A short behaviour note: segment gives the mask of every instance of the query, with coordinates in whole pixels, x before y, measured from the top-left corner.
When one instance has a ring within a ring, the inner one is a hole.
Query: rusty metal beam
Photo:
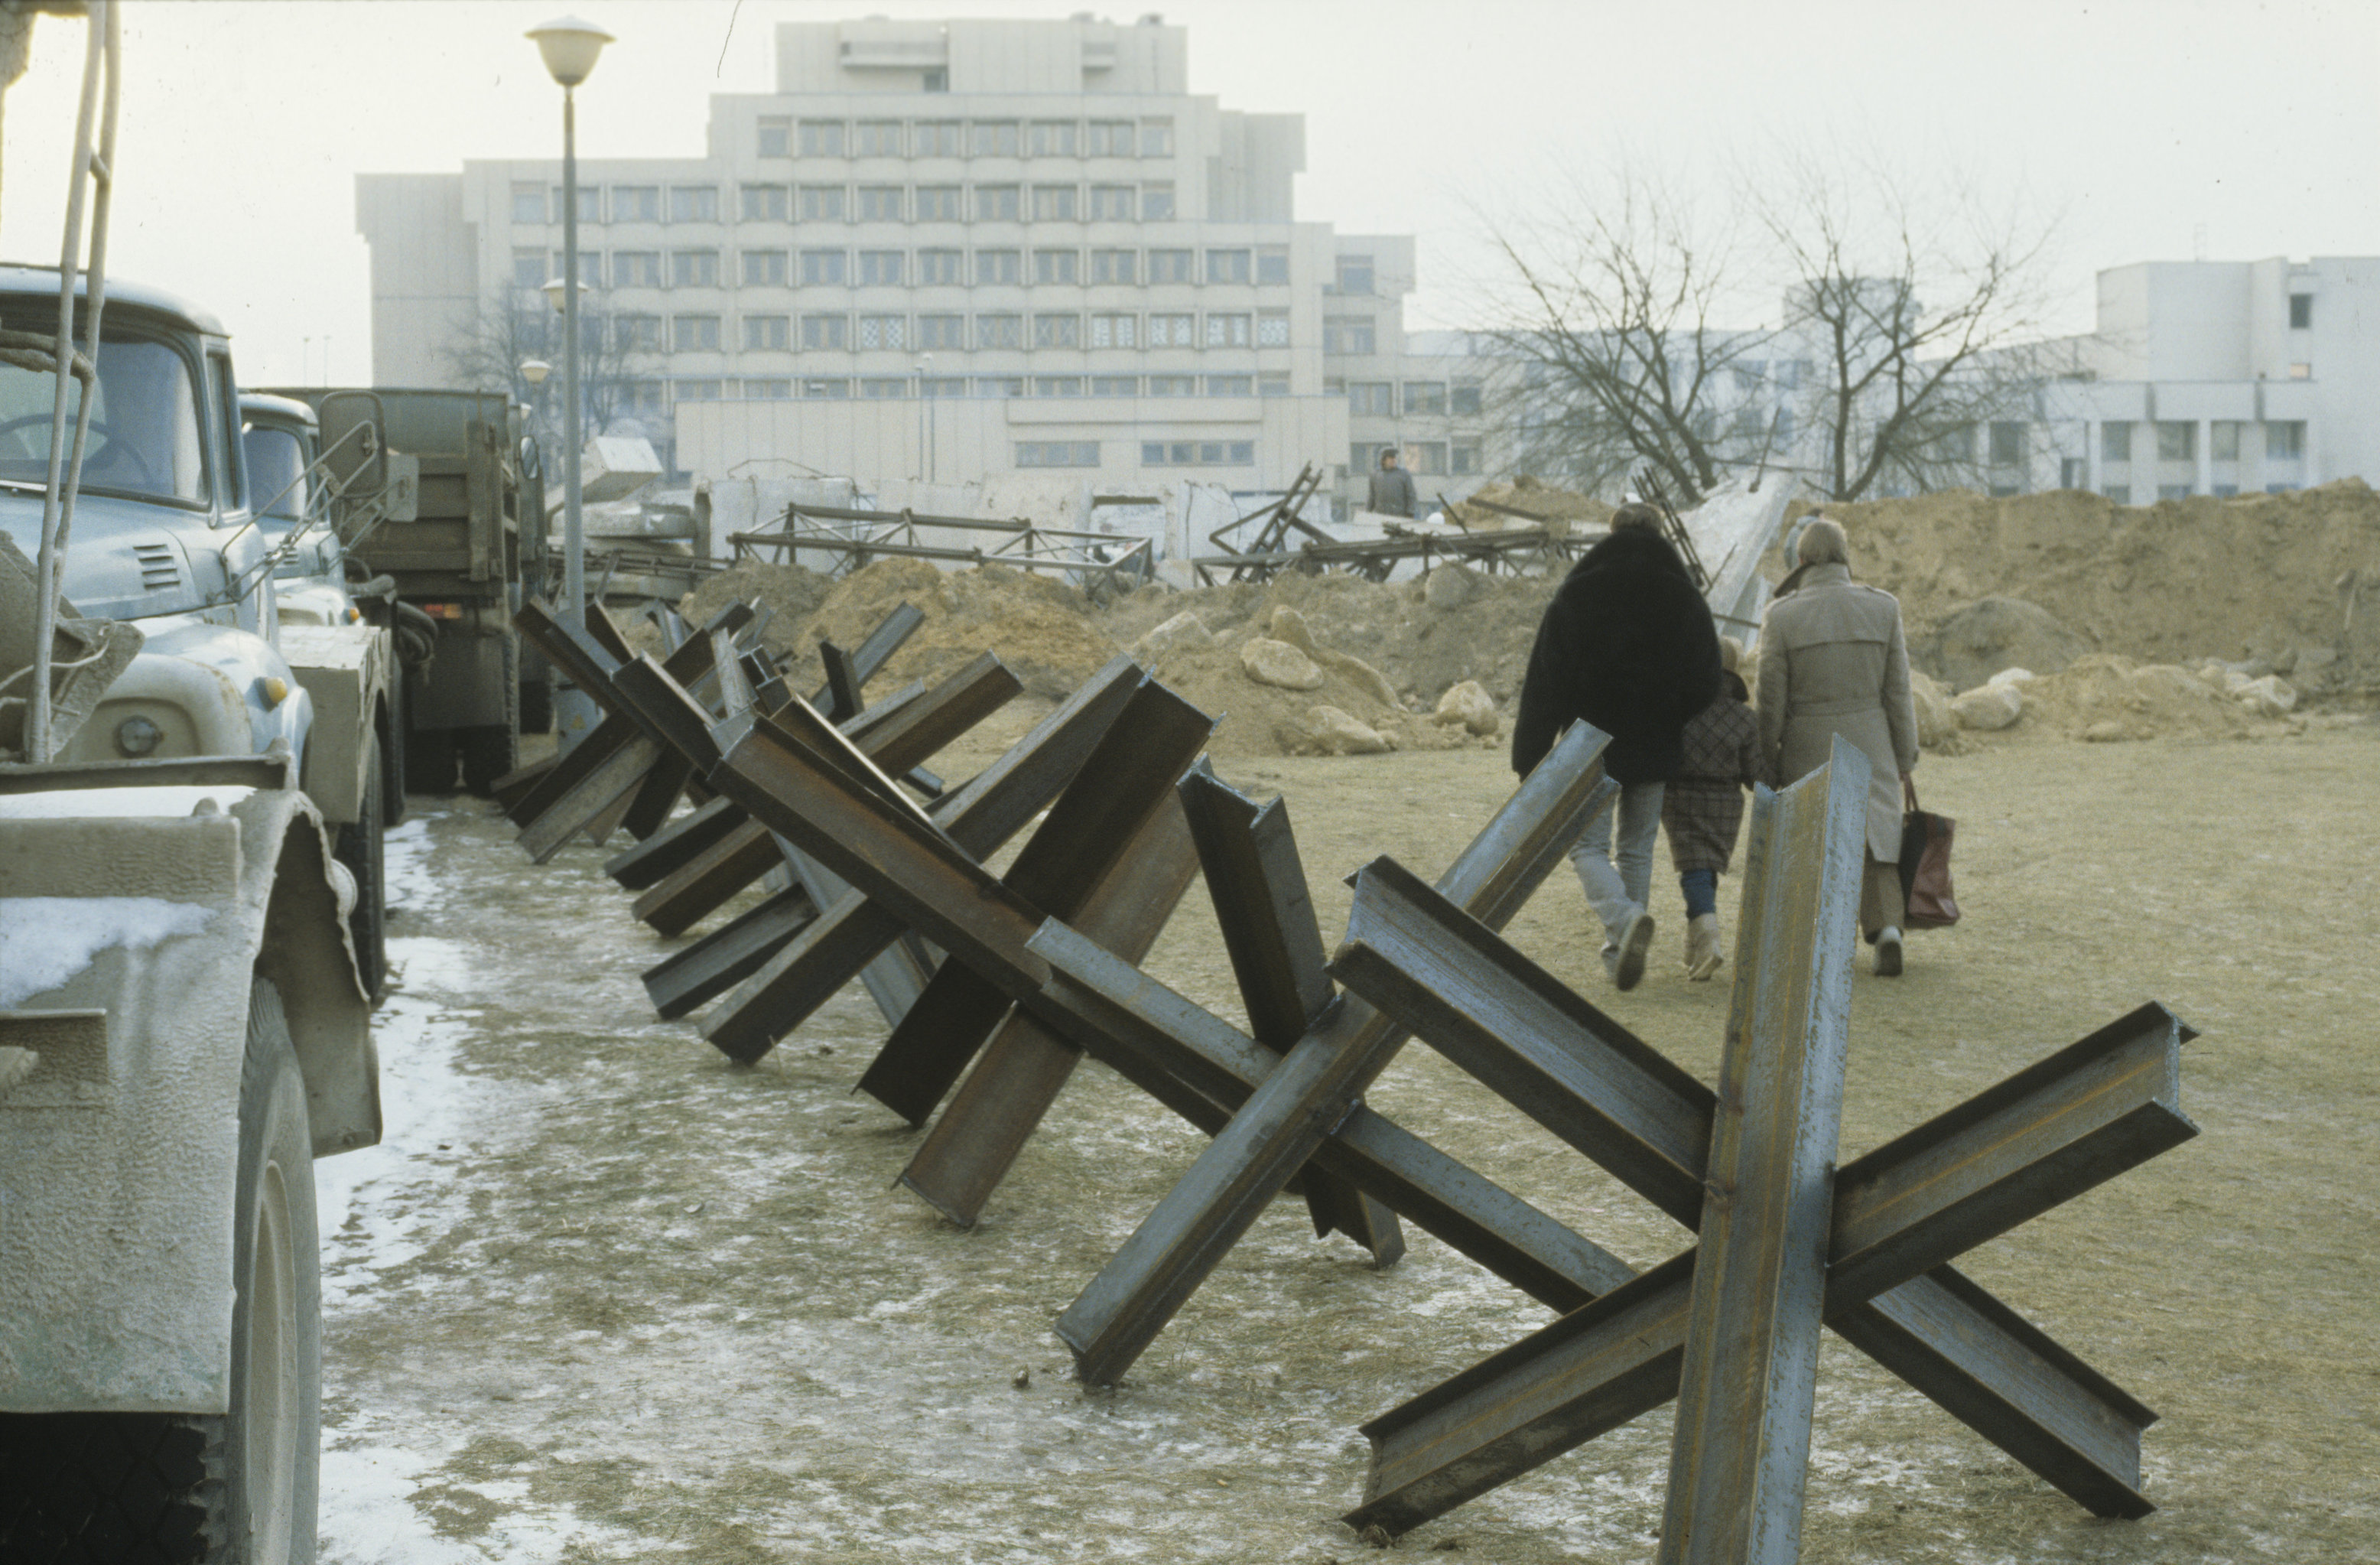
[[[1404,1029],[1358,998],[1343,995],[1331,1003],[1240,1107],[1229,1126],[1206,1147],[1188,1171],[1058,1321],[1055,1329],[1074,1352],[1080,1378],[1106,1384],[1119,1377],[1351,1110],[1405,1038]],[[1606,736],[1574,723],[1449,871],[1443,888],[1459,900],[1508,917],[1572,843],[1604,785],[1600,760]]]
[[[745,818],[740,807],[715,796],[634,846],[625,850],[604,864],[605,872],[626,891],[645,891],[703,851],[713,846]]]

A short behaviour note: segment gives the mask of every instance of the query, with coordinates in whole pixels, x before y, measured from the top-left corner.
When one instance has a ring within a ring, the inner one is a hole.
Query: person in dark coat
[[[1748,705],[1749,692],[1739,672],[1738,644],[1723,637],[1720,642],[1724,669],[1722,693],[1686,724],[1682,738],[1684,758],[1679,774],[1665,789],[1661,816],[1689,917],[1684,961],[1690,981],[1708,981],[1724,961],[1717,908],[1717,881],[1730,867],[1742,817],[1744,790],[1766,779],[1765,759],[1758,720]]]
[[[1607,776],[1621,784],[1616,809],[1607,807],[1591,819],[1571,856],[1590,904],[1605,927],[1604,962],[1618,989],[1631,989],[1640,978],[1655,928],[1645,906],[1664,785],[1682,768],[1682,731],[1718,693],[1722,667],[1712,614],[1680,557],[1659,531],[1659,515],[1648,505],[1632,503],[1614,515],[1610,532],[1573,566],[1544,614],[1527,667],[1513,731],[1512,764],[1525,776],[1572,721],[1584,721],[1611,735],[1602,758]]]
[[[1415,515],[1416,503],[1415,490],[1412,477],[1399,467],[1397,449],[1391,446],[1383,448],[1379,454],[1378,469],[1369,478],[1366,509],[1376,513],[1409,518]]]

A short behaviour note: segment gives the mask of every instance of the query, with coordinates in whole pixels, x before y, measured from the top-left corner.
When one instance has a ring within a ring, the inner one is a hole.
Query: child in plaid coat
[[[1759,722],[1748,704],[1748,690],[1739,673],[1740,651],[1736,642],[1722,636],[1719,642],[1724,670],[1719,696],[1688,722],[1682,734],[1683,767],[1664,793],[1662,817],[1689,916],[1684,960],[1690,980],[1709,980],[1724,960],[1717,911],[1717,879],[1729,868],[1743,810],[1743,790],[1761,779]]]

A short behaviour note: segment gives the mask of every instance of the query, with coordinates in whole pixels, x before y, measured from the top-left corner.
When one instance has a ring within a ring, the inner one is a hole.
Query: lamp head
[[[557,313],[565,313],[567,285],[563,278],[557,276],[550,279],[541,285],[541,290]],[[582,305],[587,296],[592,292],[591,285],[582,280],[577,285]]]
[[[540,359],[531,358],[523,361],[518,368],[522,378],[532,386],[540,385],[552,371],[551,364]]]
[[[525,34],[537,43],[546,67],[554,81],[569,90],[583,82],[590,74],[604,45],[613,41],[613,36],[577,18],[566,16],[547,22]]]

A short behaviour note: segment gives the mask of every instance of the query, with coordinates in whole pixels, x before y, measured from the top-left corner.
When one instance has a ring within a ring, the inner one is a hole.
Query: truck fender
[[[311,723],[304,752],[301,782],[327,820],[339,825],[356,821],[370,781],[366,773],[377,722],[383,716],[392,666],[390,632],[376,626],[359,624],[338,625],[284,625],[280,649],[312,705]]]

